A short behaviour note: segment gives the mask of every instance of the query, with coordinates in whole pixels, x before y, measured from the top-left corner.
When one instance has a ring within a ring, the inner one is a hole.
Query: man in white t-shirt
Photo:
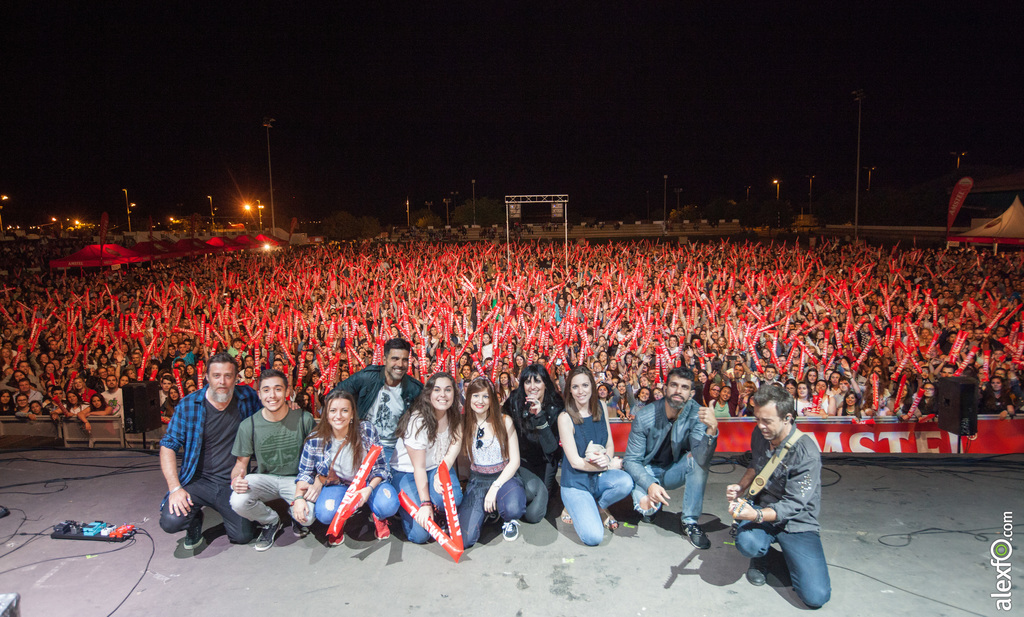
[[[112,373],[107,375],[105,382],[106,389],[101,394],[103,398],[113,410],[115,415],[120,414],[123,408],[123,393],[121,389],[118,385],[118,376]]]

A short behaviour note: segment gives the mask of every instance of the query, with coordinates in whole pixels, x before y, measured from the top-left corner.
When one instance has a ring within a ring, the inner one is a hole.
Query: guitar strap
[[[791,448],[799,439],[803,434],[800,430],[795,427],[787,439],[778,449],[756,476],[748,488],[746,495],[746,499],[751,500],[767,485],[768,480]]]

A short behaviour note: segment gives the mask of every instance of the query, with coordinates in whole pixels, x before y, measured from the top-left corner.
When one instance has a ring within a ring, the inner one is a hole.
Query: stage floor
[[[435,542],[421,547],[397,539],[373,541],[371,526],[352,520],[343,547],[324,547],[322,531],[299,540],[285,527],[274,548],[263,553],[228,543],[216,512],[206,511],[206,543],[194,554],[181,548],[182,534],[168,536],[158,526],[158,506],[166,490],[155,455],[136,451],[33,450],[0,452],[0,503],[12,510],[0,523],[0,592],[19,592],[22,616],[106,616],[123,602],[116,615],[273,615],[321,613],[415,615],[571,616],[588,615],[787,615],[804,608],[775,569],[766,587],[754,588],[743,578],[747,563],[730,544],[724,488],[741,477],[742,469],[722,458],[712,467],[701,522],[713,542],[710,550],[698,551],[680,536],[678,509],[683,489],[672,491],[673,505],[651,524],[621,527],[598,547],[584,547],[570,526],[551,520],[522,527],[519,541],[504,543],[496,526],[486,529],[482,543],[468,550],[457,565]],[[840,615],[994,615],[997,572],[990,564],[992,543],[1003,534],[1004,516],[1024,519],[1024,456],[937,458],[861,456],[825,459],[821,534],[832,580],[832,600],[820,611]],[[50,539],[50,526],[65,519],[136,523],[153,537],[139,536],[132,546]],[[632,525],[638,522],[625,501],[612,511]],[[1018,583],[1013,590],[1017,604],[1024,603]]]

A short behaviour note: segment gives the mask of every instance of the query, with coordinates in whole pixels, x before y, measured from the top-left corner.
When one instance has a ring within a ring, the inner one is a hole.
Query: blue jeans
[[[595,494],[583,489],[562,486],[560,491],[563,503],[573,521],[573,525],[582,542],[589,546],[597,546],[604,538],[604,528],[599,509],[604,509],[626,497],[633,486],[632,478],[623,470],[607,470],[598,475]]]
[[[405,509],[401,508],[400,513],[404,531],[409,541],[419,544],[425,544],[430,538],[429,532],[418,524]],[[405,492],[416,505],[420,505],[420,500],[413,473],[394,471],[393,478],[399,490]],[[427,472],[427,480],[431,502],[434,506],[436,512],[445,512],[444,504],[442,495],[434,490],[433,483],[437,468]],[[455,505],[459,506],[462,502],[463,496],[457,475],[453,473],[451,477]]]
[[[696,523],[702,512],[704,495],[708,474],[708,469],[700,466],[695,462],[690,452],[686,456],[665,469],[650,465],[645,466],[646,471],[650,474],[667,490],[672,490],[685,485],[683,497],[681,517],[684,524],[691,523]],[[660,509],[661,503],[648,510],[642,510],[639,505],[640,499],[648,494],[641,487],[635,486],[632,492],[634,509],[646,516],[651,516]]]
[[[750,521],[745,521],[739,524],[735,545],[741,554],[752,559],[764,557],[773,541],[779,543],[788,568],[794,591],[807,606],[814,608],[822,607],[830,598],[830,579],[819,533],[813,531],[789,533],[770,523],[756,524]]]
[[[311,507],[317,521],[329,526],[341,503],[348,488],[347,484],[325,486]],[[382,482],[373,489],[367,502],[371,511],[377,518],[382,520],[393,516],[399,508],[399,501],[397,491],[390,483]],[[307,526],[311,521],[307,519],[299,523]]]
[[[464,547],[468,548],[478,541],[486,514],[484,507],[485,497],[493,482],[499,474],[481,475],[473,474],[470,478],[464,499],[458,510],[463,539]],[[498,489],[496,497],[496,512],[504,522],[522,519],[526,511],[526,495],[523,485],[517,477],[513,477]]]

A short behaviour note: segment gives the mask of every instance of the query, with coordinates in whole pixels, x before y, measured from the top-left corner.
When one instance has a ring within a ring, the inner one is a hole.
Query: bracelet
[[[174,488],[169,491],[168,495],[175,493],[177,491],[182,489],[182,486],[179,484],[178,486]]]
[[[763,522],[763,511],[760,507],[757,510],[757,516],[755,522],[755,523],[759,524]]]
[[[304,495],[297,495],[293,501],[292,503],[293,503],[298,500],[301,499],[305,501],[306,499]]]

